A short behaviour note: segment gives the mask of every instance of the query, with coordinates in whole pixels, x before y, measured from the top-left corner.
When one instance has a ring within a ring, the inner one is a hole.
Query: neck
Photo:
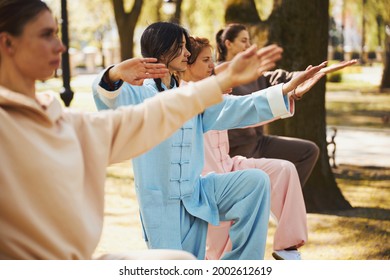
[[[162,78],[161,79],[162,83],[169,89],[171,88],[171,84],[170,86],[171,80],[171,75],[173,74],[169,73]]]
[[[18,72],[14,70],[12,66],[7,66],[2,63],[0,69],[0,85],[12,91],[23,94],[30,97],[35,98],[35,80],[33,79],[29,79],[20,75],[17,74]]]
[[[226,56],[226,60],[224,61],[231,61],[234,57],[236,55],[230,54],[228,53]]]
[[[202,79],[200,79],[195,77],[190,73],[191,72],[187,70],[185,71],[184,71],[181,77],[181,79],[187,82],[193,81],[191,82],[196,82],[200,80]]]

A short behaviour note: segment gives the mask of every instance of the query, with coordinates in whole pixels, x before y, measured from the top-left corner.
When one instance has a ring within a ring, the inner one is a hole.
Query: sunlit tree
[[[282,59],[278,67],[290,71],[303,70],[309,65],[318,64],[327,59],[329,6],[329,0],[275,0],[270,16],[265,20],[260,19],[257,11],[258,7],[254,8],[255,0],[229,0],[226,12],[226,22],[242,22],[252,26],[252,31],[264,30],[268,42],[278,43],[284,50]],[[343,196],[337,184],[330,166],[327,150],[326,131],[325,90],[325,78],[318,83],[304,99],[296,103],[297,108],[295,116],[292,118],[275,122],[268,126],[269,134],[282,135],[312,140],[319,146],[321,151],[320,157],[304,190],[305,201],[308,211],[320,211],[351,208],[350,204]],[[234,12],[238,9],[242,9],[239,13]],[[248,8],[242,11],[244,7]]]

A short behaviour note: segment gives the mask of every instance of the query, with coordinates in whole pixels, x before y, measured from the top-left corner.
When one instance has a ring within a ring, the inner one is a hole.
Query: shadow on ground
[[[307,214],[309,233],[309,242],[301,248],[303,260],[390,260],[390,168],[353,166],[354,165],[339,165],[334,171],[337,182],[344,196],[354,208],[344,211],[334,211],[327,213],[311,213]],[[139,211],[133,183],[133,176],[130,162],[111,166],[107,173],[105,219],[102,239],[95,254],[110,252],[125,252],[131,250],[146,249],[139,220]],[[273,238],[276,226],[275,221],[270,220],[265,257],[267,259],[272,259],[272,248]]]
[[[352,209],[341,211],[330,211],[326,213],[316,214],[308,214],[309,234],[309,242],[302,250],[306,259],[367,260],[390,260],[390,168],[367,166],[339,165],[334,171],[337,182],[345,198],[350,202],[353,207]]]

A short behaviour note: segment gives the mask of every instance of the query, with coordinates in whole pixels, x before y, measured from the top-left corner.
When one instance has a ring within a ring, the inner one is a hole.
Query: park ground
[[[309,241],[301,250],[304,259],[311,260],[390,260],[390,244],[389,240],[390,228],[390,168],[343,165],[339,165],[335,171],[338,184],[345,197],[352,205],[354,209],[343,211],[336,211],[324,214],[308,213]],[[136,200],[131,167],[131,161],[110,166],[107,173],[105,221],[102,238],[97,250],[97,254],[109,252],[123,252],[134,249],[146,249],[142,236],[141,227],[138,216],[138,205]],[[265,259],[272,259],[272,240],[275,229],[275,223],[270,220]]]
[[[382,165],[374,165],[364,160],[353,162],[343,163],[341,156],[344,152],[340,149],[336,155],[337,167],[333,169],[338,185],[344,196],[354,208],[344,211],[334,211],[330,213],[308,213],[309,241],[301,250],[303,259],[310,260],[390,260],[390,160]],[[343,81],[339,83],[328,83],[326,101],[328,126],[345,127],[358,131],[374,130],[379,132],[384,131],[390,132],[389,114],[390,110],[390,92],[379,92],[378,86],[380,79],[380,67],[373,68],[356,66],[343,72]],[[102,238],[96,251],[96,255],[108,252],[124,252],[136,249],[146,249],[142,234],[138,211],[138,205],[135,194],[131,161],[110,166],[107,170],[105,219]],[[96,111],[90,92],[90,86],[95,75],[80,75],[72,79],[72,89],[76,92],[72,107],[90,111]],[[275,222],[270,220],[265,259],[272,259],[272,240],[275,229]],[[60,85],[59,80],[53,79],[39,85],[41,89],[53,89],[57,90]],[[384,151],[390,151],[390,137],[388,142],[380,142]],[[372,145],[378,145],[376,140],[372,138]]]

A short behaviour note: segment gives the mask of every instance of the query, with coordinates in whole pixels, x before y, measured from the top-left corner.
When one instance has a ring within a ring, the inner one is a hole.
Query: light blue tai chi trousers
[[[257,169],[250,169],[243,171],[238,171],[225,174],[219,174],[213,173],[206,176],[201,179],[201,184],[208,190],[214,194],[216,204],[219,211],[219,219],[222,221],[234,221],[229,233],[232,244],[232,250],[223,255],[222,259],[237,259],[248,260],[252,259],[256,260],[263,259],[265,250],[266,240],[270,210],[270,183],[268,175],[262,171]],[[182,248],[187,251],[191,252],[197,256],[204,258],[206,245],[206,238],[208,223],[202,219],[196,218],[187,212],[185,207],[181,207],[181,224]]]

